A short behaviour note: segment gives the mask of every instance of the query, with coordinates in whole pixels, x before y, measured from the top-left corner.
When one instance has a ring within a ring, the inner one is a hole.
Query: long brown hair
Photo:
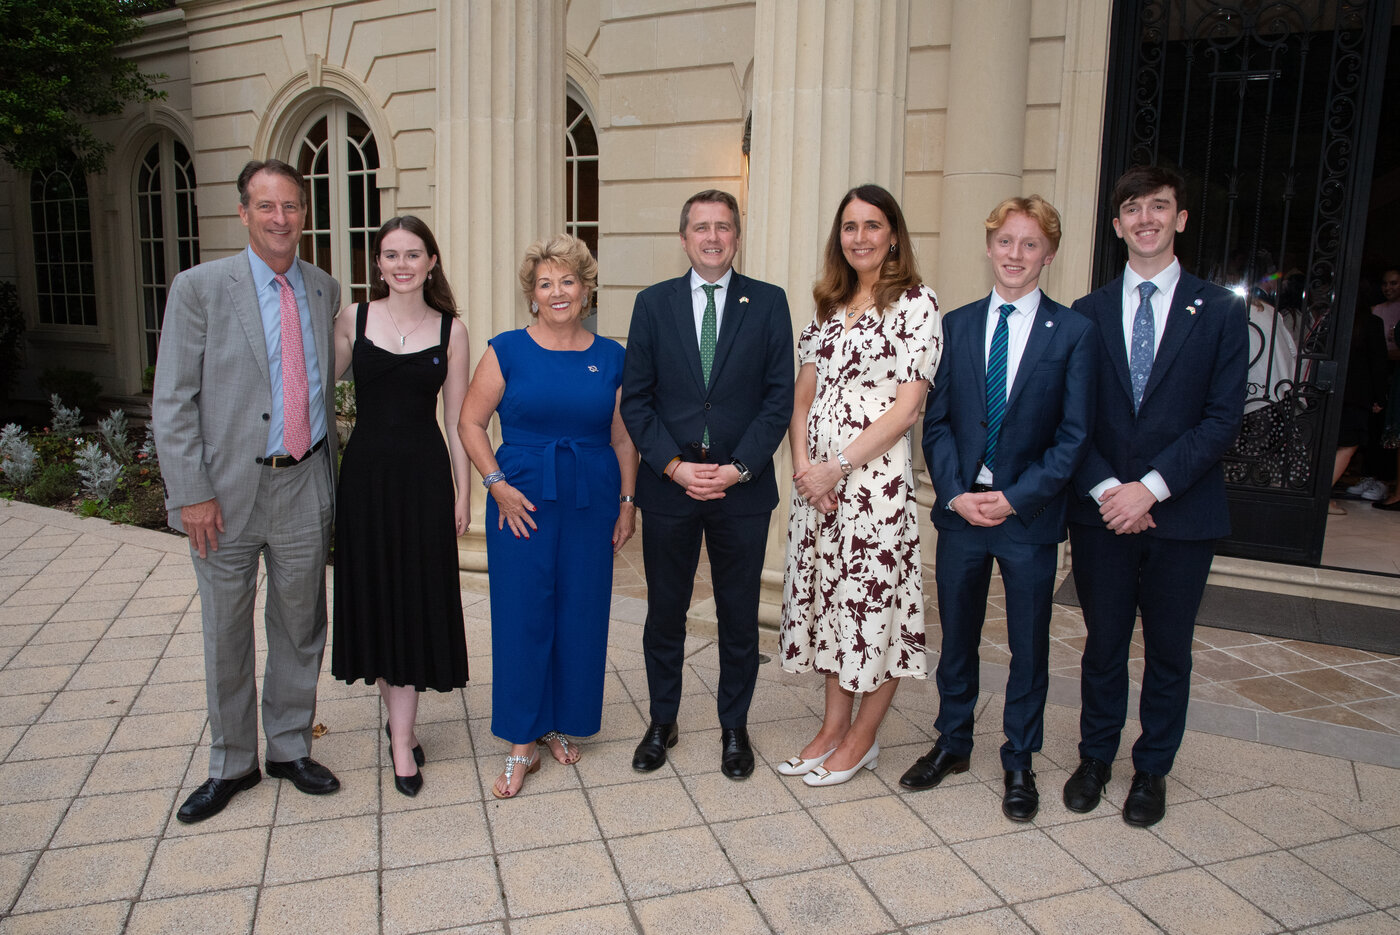
[[[853,199],[872,205],[882,212],[895,235],[895,248],[884,261],[872,292],[876,307],[881,313],[896,303],[900,294],[918,286],[921,282],[904,217],[896,200],[886,189],[873,183],[854,187],[846,193],[837,209],[823,254],[823,270],[812,288],[818,322],[823,323],[854,297],[859,285],[856,271],[849,265],[842,251],[840,231],[843,212]]]
[[[425,302],[432,308],[445,315],[458,318],[458,310],[452,290],[445,275],[438,245],[430,228],[417,216],[406,215],[389,218],[375,234],[374,243],[375,266],[377,271],[380,245],[387,234],[395,230],[402,230],[421,239],[429,256],[438,258],[438,263],[430,272],[422,290]],[[381,276],[370,283],[369,300],[386,298],[390,289]]]

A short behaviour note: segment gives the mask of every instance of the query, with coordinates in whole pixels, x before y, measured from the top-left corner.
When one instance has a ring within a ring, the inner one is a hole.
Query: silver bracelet
[[[484,476],[482,480],[483,486],[488,489],[497,482],[506,480],[506,476],[503,471],[497,470]]]
[[[634,503],[636,498],[632,495],[623,494],[619,496],[619,503]]]
[[[838,452],[836,456],[843,476],[848,476],[853,472],[853,467],[844,454],[844,452]]]

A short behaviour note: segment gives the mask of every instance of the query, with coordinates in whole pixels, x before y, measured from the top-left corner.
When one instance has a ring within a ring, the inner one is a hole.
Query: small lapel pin
[[[1043,325],[1047,328],[1052,328],[1054,323],[1050,321],[1046,321]]]
[[[589,365],[587,369],[591,372],[595,373],[599,372],[599,368],[595,365]]]
[[[749,302],[749,298],[746,296],[741,296],[739,300],[739,304],[746,304]]]

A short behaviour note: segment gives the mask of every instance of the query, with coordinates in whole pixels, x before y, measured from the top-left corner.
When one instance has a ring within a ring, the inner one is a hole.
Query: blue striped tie
[[[1000,317],[995,327],[987,364],[986,388],[987,396],[987,438],[983,463],[990,470],[995,470],[995,459],[1001,426],[1007,402],[1006,382],[1009,335],[1008,316],[1016,310],[1013,304],[1004,304],[998,307]]]

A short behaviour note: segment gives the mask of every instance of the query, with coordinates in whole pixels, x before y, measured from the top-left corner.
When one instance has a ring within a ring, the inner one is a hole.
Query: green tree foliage
[[[152,4],[123,0],[0,0],[0,141],[0,156],[21,172],[55,164],[63,154],[71,152],[87,172],[100,172],[111,146],[95,136],[83,117],[118,115],[128,102],[160,99],[166,96],[150,84],[164,75],[143,75],[134,62],[120,57],[116,48],[136,37],[143,27],[138,15]]]

